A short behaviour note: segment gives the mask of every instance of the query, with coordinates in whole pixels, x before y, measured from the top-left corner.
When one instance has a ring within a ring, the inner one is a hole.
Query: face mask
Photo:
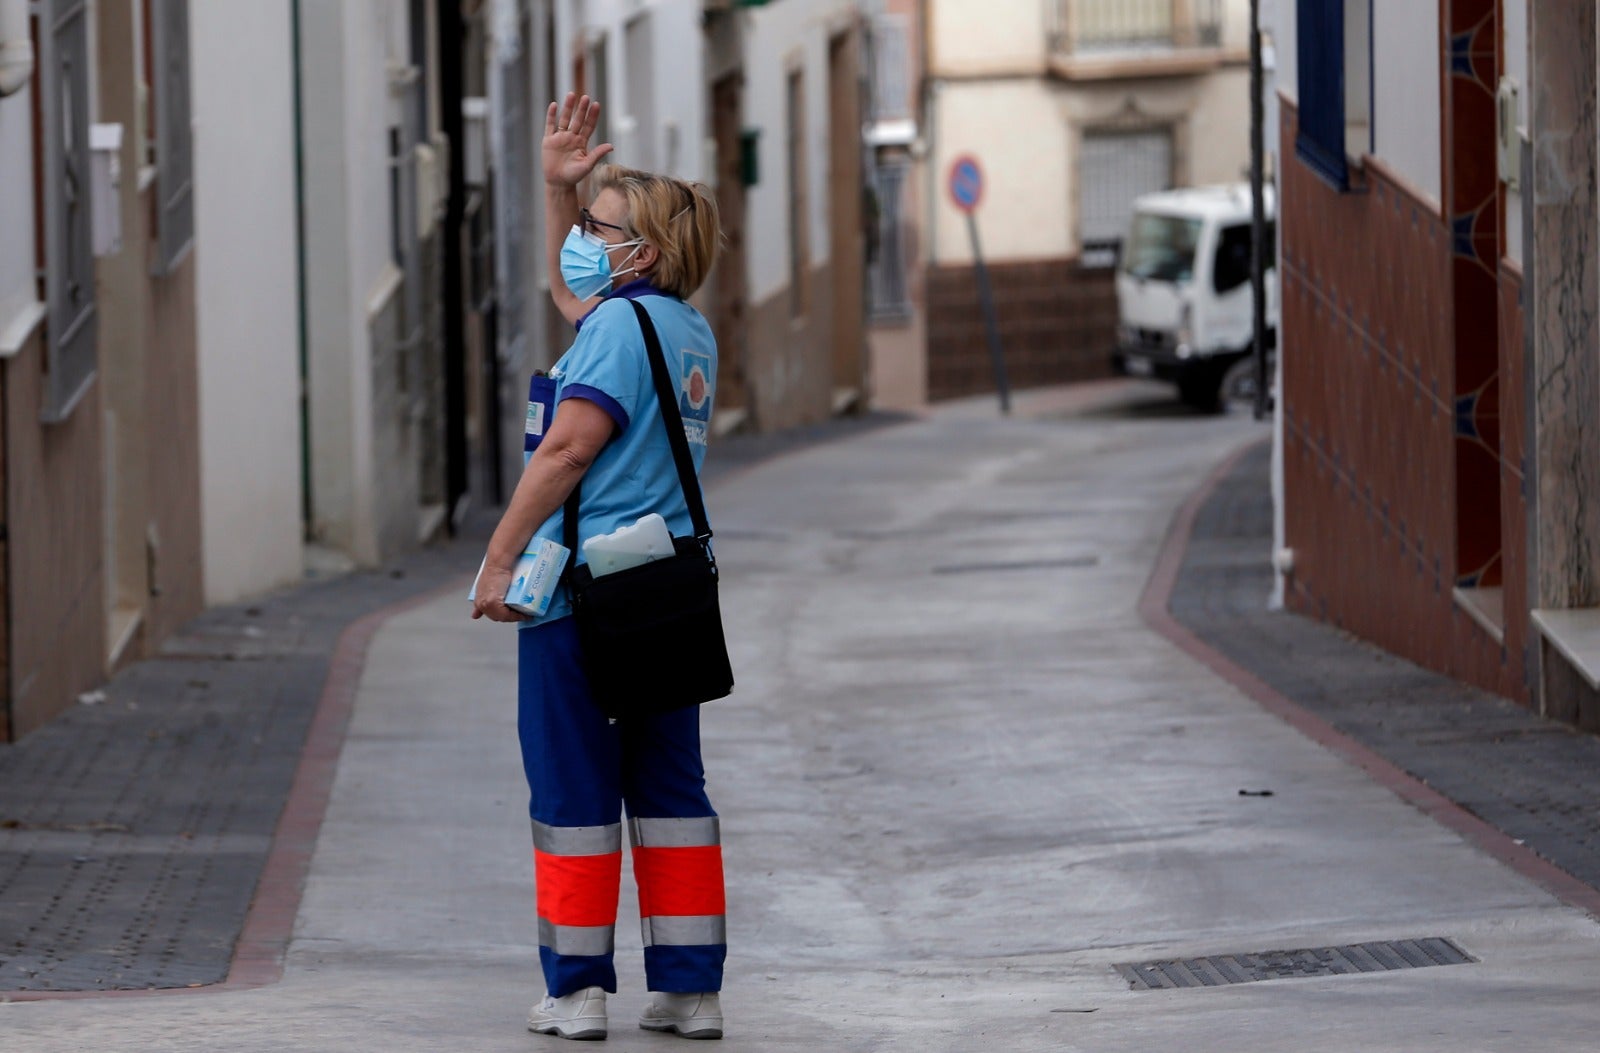
[[[642,238],[610,245],[596,235],[587,233],[575,225],[566,237],[560,252],[560,267],[562,276],[569,290],[581,301],[610,291],[613,279],[634,272],[637,268],[625,267],[612,272],[607,252],[614,248],[634,247],[623,262],[627,263],[638,253],[644,244]]]

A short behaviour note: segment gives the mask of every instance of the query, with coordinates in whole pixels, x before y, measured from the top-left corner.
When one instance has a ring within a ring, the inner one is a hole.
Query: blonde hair
[[[659,289],[686,300],[700,287],[714,263],[722,240],[716,198],[705,184],[608,164],[594,172],[594,193],[611,188],[625,198],[628,232],[656,247],[659,256],[648,276]]]

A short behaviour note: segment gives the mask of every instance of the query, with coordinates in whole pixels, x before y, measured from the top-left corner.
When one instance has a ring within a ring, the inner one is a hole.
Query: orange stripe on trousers
[[[723,915],[726,911],[721,850],[719,845],[689,847],[643,847],[634,849],[634,870],[639,889],[641,917]]]
[[[557,925],[582,926],[610,925],[615,924],[620,882],[621,852],[588,856],[557,856],[535,851],[537,915]]]

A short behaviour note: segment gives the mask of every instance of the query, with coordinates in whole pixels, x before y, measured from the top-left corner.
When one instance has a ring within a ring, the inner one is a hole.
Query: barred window
[[[874,320],[904,320],[911,315],[907,277],[907,236],[905,228],[903,191],[910,174],[910,163],[906,161],[886,161],[873,166],[866,204],[867,265],[869,316]]]
[[[1079,166],[1080,261],[1084,267],[1109,268],[1117,265],[1123,238],[1128,229],[1133,203],[1139,196],[1172,187],[1174,166],[1171,130],[1161,129],[1132,132],[1094,130],[1083,135]]]
[[[152,78],[157,174],[156,181],[158,254],[154,269],[156,274],[168,274],[183,260],[194,240],[193,195],[193,161],[191,115],[188,0],[150,0],[151,38],[154,66]]]
[[[43,156],[42,223],[45,261],[44,278],[49,330],[45,400],[41,416],[48,423],[67,419],[95,377],[97,327],[89,177],[89,91],[88,6],[86,0],[47,0],[40,9],[38,73]]]

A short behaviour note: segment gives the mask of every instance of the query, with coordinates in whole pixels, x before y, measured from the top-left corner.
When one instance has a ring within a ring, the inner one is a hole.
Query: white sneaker
[[[682,1037],[694,1039],[721,1039],[723,1032],[723,1020],[718,992],[702,993],[653,993],[640,1019],[640,1027],[647,1030],[663,1032],[675,1032]]]
[[[529,1031],[542,1034],[553,1034],[564,1039],[587,1040],[605,1039],[607,1035],[606,992],[601,987],[591,986],[558,998],[549,996],[529,1011],[528,1024]]]

